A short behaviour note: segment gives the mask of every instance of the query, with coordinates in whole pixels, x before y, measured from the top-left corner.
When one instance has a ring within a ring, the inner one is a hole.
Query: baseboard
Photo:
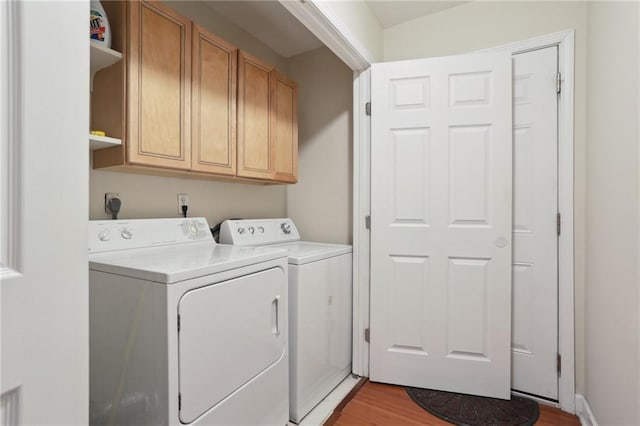
[[[361,377],[359,381],[351,391],[343,399],[334,410],[330,416],[323,424],[323,426],[333,426],[336,422],[340,416],[344,408],[353,398],[358,392],[365,384],[369,379],[365,377]]]
[[[588,403],[584,395],[580,394],[576,394],[576,414],[579,418],[581,425],[586,426],[599,426]]]

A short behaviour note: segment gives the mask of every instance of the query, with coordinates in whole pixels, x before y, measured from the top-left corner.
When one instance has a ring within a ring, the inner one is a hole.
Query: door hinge
[[[181,393],[179,393],[178,396],[178,409],[181,410]]]
[[[556,222],[557,228],[557,235],[560,236],[561,232],[561,214],[559,213],[557,213],[557,218]]]
[[[561,356],[558,352],[557,357],[557,373],[559,377],[561,374]]]
[[[561,93],[562,83],[562,76],[560,72],[559,71],[556,75],[556,91],[557,93]]]
[[[177,320],[177,331],[180,332],[181,324],[181,319],[179,314],[178,313]]]
[[[371,102],[367,102],[365,105],[365,113],[367,116],[371,116]]]
[[[368,214],[365,218],[365,225],[366,229],[370,230],[371,228],[371,216],[369,215]]]
[[[367,327],[364,331],[364,335],[365,341],[366,343],[370,343],[370,329],[368,328]]]

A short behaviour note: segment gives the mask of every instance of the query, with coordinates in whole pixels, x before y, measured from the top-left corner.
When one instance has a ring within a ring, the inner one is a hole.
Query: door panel
[[[421,319],[427,307],[429,283],[428,281],[429,259],[425,257],[412,257],[392,256],[393,268],[392,311],[390,317],[392,321],[392,331],[391,350],[408,353],[412,352],[417,354],[428,355],[429,348],[427,346],[428,336],[422,326]]]
[[[513,105],[514,109],[513,137],[514,142],[513,285],[513,318],[512,351],[513,367],[512,388],[551,399],[558,399],[558,380],[556,365],[558,331],[557,260],[558,255],[556,219],[558,209],[557,192],[558,183],[557,164],[557,97],[555,83],[557,68],[557,46],[514,55]]]
[[[430,133],[429,128],[418,128],[403,130],[392,130],[393,137],[392,141],[394,154],[394,163],[393,167],[395,184],[393,189],[395,193],[394,208],[395,223],[419,223],[429,225],[429,197],[415,197],[408,191],[404,191],[403,188],[413,187],[416,192],[424,194],[429,189]]]
[[[489,225],[488,209],[490,201],[489,196],[489,148],[491,125],[472,125],[470,126],[453,126],[449,128],[449,190],[448,199],[450,203],[449,210],[449,224],[458,227],[475,227],[479,225]]]
[[[449,258],[448,285],[448,311],[447,316],[448,332],[448,358],[463,358],[489,361],[487,350],[490,342],[487,342],[488,334],[487,326],[489,313],[486,305],[488,287],[487,278],[487,271],[490,259],[462,258]]]
[[[180,299],[178,310],[180,316],[179,341],[179,383],[182,405],[180,416],[181,422],[190,423],[259,374],[274,364],[284,355],[286,347],[283,310],[287,308],[285,296],[286,278],[282,269],[275,268],[190,291]]]
[[[372,191],[371,276],[371,380],[376,381],[504,398],[510,395],[511,253],[511,58],[507,53],[482,54],[378,64],[372,66]]]

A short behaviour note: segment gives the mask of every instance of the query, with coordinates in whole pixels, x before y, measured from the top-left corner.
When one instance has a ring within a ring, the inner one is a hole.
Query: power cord
[[[185,218],[187,217],[188,206],[186,205],[182,205],[181,207],[184,219]]]
[[[122,204],[120,199],[115,197],[110,199],[107,202],[107,206],[106,206],[108,210],[112,215],[112,220],[117,220],[118,218],[118,214],[121,208],[121,204]]]
[[[225,222],[223,221],[210,228],[210,230],[213,236],[214,240],[218,243],[219,241],[219,235],[222,222]],[[227,220],[242,220],[242,218],[230,218]]]

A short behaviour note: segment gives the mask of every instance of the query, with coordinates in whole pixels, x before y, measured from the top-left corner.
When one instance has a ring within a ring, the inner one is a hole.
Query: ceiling
[[[388,0],[384,1],[374,0],[366,0],[368,5],[378,19],[382,27],[386,28],[415,19],[422,16],[435,13],[443,10],[461,5],[470,1],[442,1],[418,0],[408,1],[400,0],[394,1]]]
[[[320,40],[319,40],[277,1],[266,0],[260,1],[251,0],[245,1],[216,1],[207,1],[208,6],[221,16],[246,31],[271,48],[282,57],[287,58],[325,46]]]
[[[271,48],[282,57],[287,58],[322,47],[324,44],[319,40],[276,0],[209,0],[205,2],[217,14],[241,28],[258,39]],[[378,19],[384,29],[419,17],[463,4],[469,1],[393,0],[364,0]]]

